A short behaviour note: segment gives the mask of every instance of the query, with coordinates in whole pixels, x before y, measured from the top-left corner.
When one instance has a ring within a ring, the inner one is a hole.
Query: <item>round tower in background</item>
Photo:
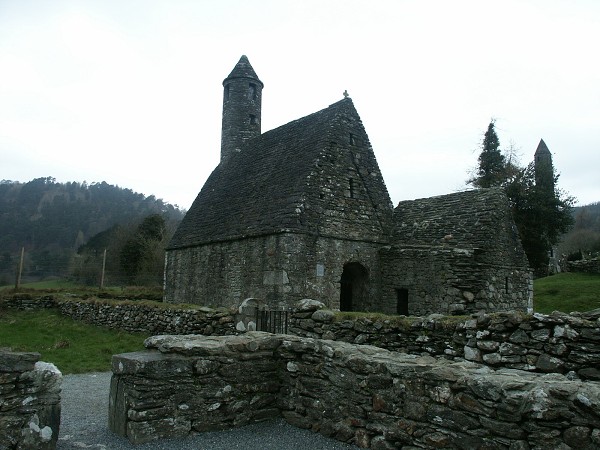
[[[244,142],[261,134],[261,104],[263,83],[259,79],[249,62],[247,57],[243,55],[227,78],[223,82],[223,103],[221,149],[221,161],[240,150]]]
[[[534,159],[535,181],[537,186],[549,192],[554,193],[554,171],[551,152],[549,150],[543,139],[541,139],[534,155]]]

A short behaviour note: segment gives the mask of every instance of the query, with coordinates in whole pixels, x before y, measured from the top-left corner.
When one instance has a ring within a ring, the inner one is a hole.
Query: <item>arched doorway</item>
[[[357,262],[352,262],[344,265],[343,272],[340,281],[340,311],[353,311],[360,310],[361,306],[365,304],[365,301],[368,295],[368,271],[364,266]]]

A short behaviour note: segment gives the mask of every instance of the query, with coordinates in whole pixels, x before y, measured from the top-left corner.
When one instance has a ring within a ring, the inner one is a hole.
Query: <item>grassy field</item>
[[[61,315],[57,310],[22,311],[12,310],[0,310],[0,347],[8,347],[15,351],[33,351],[41,353],[41,361],[54,363],[63,374],[102,371],[110,370],[111,355],[144,349],[143,342],[147,335],[133,334],[112,330],[85,324]]]
[[[534,311],[542,313],[549,313],[556,310],[568,313],[575,311],[583,312],[595,309],[600,308],[600,275],[596,275],[579,273],[562,273],[552,276],[538,279],[534,281]]]
[[[95,287],[78,284],[70,281],[57,279],[22,284],[18,291],[22,293],[65,293],[72,294],[84,297],[95,296],[107,298],[139,300],[141,299],[158,301],[162,301],[163,292],[162,287],[124,286],[109,286],[102,289]],[[9,295],[15,292],[14,285],[7,285],[5,286],[0,286],[0,295],[5,294]]]
[[[75,284],[75,283],[60,279],[56,279],[54,280],[42,281],[22,284],[22,287],[29,289],[64,289],[79,288],[82,286]],[[14,284],[8,285],[0,286],[0,291],[14,289]]]

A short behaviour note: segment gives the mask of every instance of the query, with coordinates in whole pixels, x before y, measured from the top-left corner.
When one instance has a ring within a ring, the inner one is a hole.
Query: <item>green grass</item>
[[[75,321],[62,315],[56,310],[21,311],[13,310],[0,310],[0,347],[8,347],[15,351],[32,351],[41,353],[41,361],[54,363],[63,374],[92,372],[97,371],[109,371],[112,354],[141,350],[143,349],[143,342],[147,335],[127,333],[94,326]]]
[[[600,308],[600,275],[579,273],[560,273],[560,274],[538,279],[534,281],[534,311],[542,313],[549,313],[556,310],[568,313],[575,311],[583,312],[595,309]]]
[[[17,292],[22,293],[35,293],[39,294],[56,293],[65,293],[77,295],[82,297],[99,296],[97,297],[123,299],[127,298],[134,300],[145,299],[158,301],[162,301],[163,292],[162,287],[128,286],[113,286],[105,287],[101,290],[97,287],[83,285],[66,280],[56,279],[22,284],[18,290],[14,290],[14,285],[10,285],[0,286],[0,296],[13,294]]]
[[[21,284],[21,287],[28,289],[65,289],[80,288],[81,286],[75,283],[66,280],[58,279],[43,281]],[[10,290],[14,289],[14,284],[8,285],[0,286],[0,291],[6,290]]]

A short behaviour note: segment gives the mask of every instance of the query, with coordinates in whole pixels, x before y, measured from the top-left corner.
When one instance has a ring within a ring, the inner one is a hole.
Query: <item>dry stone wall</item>
[[[252,332],[243,335],[223,337],[189,336],[159,336],[146,340],[147,351],[113,356],[110,410],[110,429],[137,444],[158,438],[181,437],[195,431],[216,430],[282,415],[290,423],[364,448],[385,449],[399,448],[522,449],[564,448],[593,449],[600,447],[600,383],[571,379],[559,374],[538,374],[508,369],[496,370],[470,362],[450,362],[443,359],[401,354],[370,346],[292,336]]]
[[[48,295],[38,296],[27,293],[7,296],[1,299],[0,306],[10,308],[25,310],[51,308],[57,308],[64,315],[97,326],[102,326],[134,333],[161,334],[192,334],[199,333],[207,335],[225,335],[239,333],[235,328],[236,318],[238,314],[237,310],[223,308],[195,307],[191,309],[181,305],[171,305],[167,306],[158,302],[154,304],[148,302],[136,301],[103,300],[98,298],[80,299],[72,298],[66,299],[61,295]]]
[[[337,318],[335,312],[324,309],[322,304],[313,301],[300,303],[292,316],[289,331],[295,335],[341,341],[358,344],[367,344],[399,352],[420,355],[442,356],[448,359],[465,359],[497,368],[501,367],[536,372],[569,373],[571,377],[600,381],[600,310],[584,313],[567,314],[556,312],[549,315],[537,314],[530,315],[516,312],[481,314],[464,317],[451,317],[439,315],[432,315],[425,318],[412,317],[366,316],[344,320]]]
[[[197,309],[171,308],[158,307],[134,302],[107,302],[90,300],[78,301],[70,300],[60,302],[59,307],[62,314],[87,323],[132,332],[162,334],[184,334],[227,335],[236,333],[234,322],[234,312],[228,309],[215,309],[201,307]]]
[[[40,353],[22,353],[0,350],[0,450],[24,449],[31,450],[55,450],[59,432],[61,407],[60,398],[62,375],[54,365],[39,361]]]
[[[146,345],[151,351],[131,353],[113,356],[113,377],[111,382],[109,426],[112,431],[129,439],[132,443],[137,444],[160,438],[182,437],[194,432],[225,429],[279,416],[277,401],[280,388],[280,364],[274,357],[274,350],[280,343],[266,334],[259,338],[252,333],[229,340],[221,337],[189,336],[158,336],[147,339]]]
[[[567,264],[568,270],[572,272],[577,272],[595,274],[600,274],[600,258],[593,258],[593,259],[574,261],[568,261]]]
[[[458,316],[431,315],[424,317],[381,316],[354,316],[350,319],[341,319],[339,313],[326,309],[322,302],[304,299],[294,306],[287,332],[300,336],[371,345],[407,354],[438,356],[458,360],[466,359],[496,368],[506,368],[547,373],[561,373],[587,380],[600,381],[600,311],[567,314],[556,312],[549,315],[512,312]],[[133,332],[152,334],[185,334],[228,335],[239,334],[256,328],[254,307],[241,307],[237,309],[215,309],[204,307],[189,309],[133,302],[113,302],[97,300],[57,300],[50,296],[42,297],[40,304],[57,304],[62,314],[87,323]],[[34,308],[36,299],[26,296],[11,300],[13,308]]]
[[[31,310],[38,309],[55,308],[58,304],[56,298],[52,295],[37,295],[29,293],[15,293],[15,294],[4,296],[0,299],[0,305],[7,308],[11,308],[21,310]]]

